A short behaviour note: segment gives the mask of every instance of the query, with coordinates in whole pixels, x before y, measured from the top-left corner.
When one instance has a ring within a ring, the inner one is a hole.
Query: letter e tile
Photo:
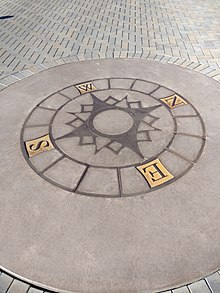
[[[149,184],[151,188],[158,186],[174,178],[174,177],[165,167],[158,158],[153,161],[149,162],[149,163],[138,166],[137,168],[145,178]]]

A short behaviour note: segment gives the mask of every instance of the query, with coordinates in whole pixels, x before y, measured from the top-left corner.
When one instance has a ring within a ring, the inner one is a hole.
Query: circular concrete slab
[[[175,66],[149,61],[108,59],[110,60],[88,61],[59,66],[28,78],[11,86],[0,93],[1,147],[0,177],[1,183],[0,260],[4,267],[26,278],[48,286],[71,291],[102,292],[123,292],[156,291],[187,283],[210,273],[219,267],[219,216],[220,212],[219,197],[219,147],[217,139],[219,135],[220,87],[218,83],[197,73]]]
[[[97,79],[63,88],[46,98],[33,109],[24,123],[21,136],[21,146],[25,158],[32,168],[43,178],[61,188],[76,193],[90,196],[113,197],[121,197],[142,194],[163,187],[179,178],[188,172],[201,155],[205,144],[205,127],[201,116],[192,104],[178,94],[158,84],[139,79],[129,78],[114,78]],[[186,151],[183,145],[188,146]]]

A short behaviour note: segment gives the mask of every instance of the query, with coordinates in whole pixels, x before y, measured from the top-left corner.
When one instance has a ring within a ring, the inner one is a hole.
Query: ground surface
[[[79,55],[94,56],[106,54],[113,56],[113,52],[117,53],[121,51],[126,52],[131,56],[136,52],[140,54],[156,53],[162,55],[178,57],[219,68],[220,62],[220,42],[219,23],[220,5],[219,1],[188,0],[184,1],[177,0],[159,1],[141,0],[109,1],[105,0],[83,1],[47,1],[43,0],[32,2],[21,0],[14,1],[6,0],[0,0],[0,15],[15,15],[11,20],[1,20],[0,35],[0,75],[3,76],[43,62],[71,55]]]
[[[197,72],[174,65],[139,59],[103,59],[91,61],[74,62],[52,68],[31,76],[13,84],[0,92],[1,123],[2,127],[1,136],[5,144],[0,147],[4,160],[0,163],[2,188],[1,200],[2,204],[1,220],[0,259],[3,267],[40,284],[69,291],[90,292],[153,292],[189,283],[218,269],[219,239],[218,227],[219,201],[219,182],[213,174],[218,173],[219,163],[216,139],[219,135],[218,120],[220,86],[218,82]],[[14,235],[12,243],[9,235]]]
[[[5,78],[0,81],[0,90],[9,85],[32,74],[53,66],[68,62],[87,59],[106,58],[140,58],[172,63],[195,70],[219,81],[220,49],[219,19],[220,5],[217,1],[114,1],[91,2],[71,1],[43,1],[35,3],[24,1],[0,1],[1,15],[15,15],[7,20],[0,20],[0,77]],[[89,150],[79,154],[76,159],[74,149],[69,153],[68,143],[60,141],[59,149],[63,149],[71,159],[85,161],[86,157],[91,159],[85,163],[109,168],[107,179],[103,178],[103,182],[115,182],[111,169],[114,165],[114,158],[100,166],[103,161],[104,154],[99,159],[91,157],[91,150],[104,147],[114,156],[122,150],[124,155],[120,159],[120,166],[116,166],[119,185],[115,188],[114,196],[136,196],[136,190],[130,194],[129,177],[129,172],[118,172],[118,167],[132,164],[136,166],[141,163],[136,158],[140,155],[141,147],[132,147],[128,141],[119,141],[118,136],[129,131],[130,136],[141,116],[124,109],[129,108],[131,104],[121,107],[115,104],[111,111],[104,106],[96,109],[108,114],[107,116],[110,122],[113,114],[120,122],[120,133],[116,122],[116,129],[109,129],[109,123],[103,124],[102,112],[96,116],[89,125],[95,135],[88,135],[88,129],[82,137],[72,130],[72,137],[66,139],[80,138],[83,143],[83,149],[89,146]],[[219,233],[218,224],[214,225],[215,218],[212,222],[212,227],[207,226],[211,236],[209,245],[201,244],[207,236],[203,230],[197,243],[207,248],[200,255],[200,264],[192,261],[191,265],[185,265],[181,255],[188,255],[188,252],[184,254],[184,248],[176,257],[178,265],[173,268],[178,271],[162,285],[158,285],[164,277],[157,276],[158,281],[144,288],[171,288],[201,278],[219,268],[218,255],[218,241],[212,236]],[[20,266],[18,262],[5,267],[20,276],[19,280],[12,276],[3,267],[0,276],[0,292],[30,293],[47,291],[21,281],[22,277],[47,285],[60,288],[70,288],[67,281],[60,287],[52,281],[53,277],[43,279],[30,262],[30,269],[28,273]],[[62,176],[54,179],[54,170],[43,165],[41,159],[35,159],[41,156],[45,156],[46,152],[32,158],[25,157],[36,172],[41,174],[42,170],[47,172],[45,184],[54,184],[62,189],[69,188],[83,195],[91,193],[91,181],[97,176],[92,168],[92,173],[87,173],[87,184],[81,182],[80,175],[72,187],[67,179],[63,185]],[[220,292],[220,277],[218,272],[203,280],[171,291],[177,293]],[[150,125],[148,120],[148,127],[157,127],[160,131],[145,129],[145,142],[150,139],[148,134],[159,135],[160,141],[166,142],[170,137],[170,133],[175,132],[172,127],[163,130],[163,139],[161,136],[161,125]],[[115,87],[117,88],[116,100],[127,90],[128,82],[120,80]],[[170,95],[177,92],[177,94],[187,93],[183,98],[187,99],[189,94],[179,80],[179,85],[171,87]],[[107,186],[98,193],[99,186],[92,184],[97,187],[90,196],[99,195],[107,197],[111,195]],[[199,146],[194,152],[188,160],[189,165],[195,163],[202,153]],[[39,137],[43,133],[33,136],[30,131],[22,137],[24,143],[33,138]],[[156,117],[157,121],[170,121],[166,113],[160,112]],[[168,86],[168,82],[160,76],[156,83],[157,86]],[[64,135],[59,127],[54,127],[51,132],[55,139],[57,134]],[[205,135],[201,133],[194,134],[196,140],[203,140]],[[129,101],[136,107],[144,97],[134,100]],[[48,160],[58,159],[58,163],[63,163],[63,158],[55,155]],[[162,145],[158,149],[152,148],[156,153],[149,156],[148,160],[161,151]],[[85,101],[81,104],[91,106],[91,100],[85,96]],[[115,94],[115,89],[111,88],[108,93],[108,97]],[[213,209],[212,214],[214,218],[215,200],[209,207]],[[55,105],[60,103],[55,89]],[[61,270],[62,265],[56,267],[54,276]],[[89,116],[82,107],[79,114]],[[71,102],[66,105],[66,112],[70,112]],[[212,83],[207,81],[206,87],[215,88]],[[81,77],[79,83],[88,81],[88,79]],[[26,114],[36,106],[33,102]],[[32,260],[33,258],[33,244],[30,245]],[[34,174],[33,170],[29,168],[27,174]],[[109,74],[108,78],[113,79],[117,76]],[[20,73],[15,73],[25,68],[29,69]],[[137,76],[128,74],[129,78],[137,78]],[[107,141],[109,134],[114,141]],[[174,145],[174,152],[178,147],[178,142]],[[142,181],[143,186],[139,183],[138,188],[146,187]],[[147,289],[143,292],[150,292],[154,289]],[[169,169],[176,178],[175,171]],[[138,191],[139,195],[143,193],[143,189]],[[2,247],[6,246],[4,237]],[[173,183],[172,179],[164,184]],[[59,114],[54,122],[59,121]],[[64,120],[63,124],[72,122]],[[71,97],[65,94],[66,100]],[[57,183],[57,179],[61,179],[61,183]],[[22,240],[22,232],[18,239]],[[196,248],[192,244],[191,251]],[[131,125],[128,130],[125,125]],[[206,225],[211,225],[208,219]],[[2,265],[7,263],[2,259]],[[97,77],[92,75],[91,80]],[[101,92],[99,98],[103,99]],[[100,171],[99,177],[104,173]],[[21,91],[18,86],[17,92]],[[63,89],[58,87],[59,92]],[[74,86],[74,83],[68,84]]]

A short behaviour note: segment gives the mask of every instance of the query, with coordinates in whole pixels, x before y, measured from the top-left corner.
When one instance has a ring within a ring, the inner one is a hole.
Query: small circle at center
[[[132,117],[127,113],[125,111],[121,110],[111,109],[113,110],[107,110],[100,113],[96,115],[93,121],[93,125],[96,130],[104,134],[113,135],[119,135],[124,133],[128,131],[132,127],[134,122]]]

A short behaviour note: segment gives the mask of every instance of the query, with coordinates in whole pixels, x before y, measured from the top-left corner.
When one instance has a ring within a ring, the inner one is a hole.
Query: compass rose
[[[142,159],[144,159],[138,145],[139,142],[151,142],[151,138],[150,133],[153,131],[161,131],[161,130],[153,126],[154,122],[160,119],[150,113],[162,106],[161,104],[149,107],[142,107],[141,101],[129,102],[126,95],[120,102],[111,96],[109,96],[106,100],[102,101],[96,97],[92,92],[91,94],[92,100],[92,104],[85,104],[81,105],[81,112],[67,112],[73,116],[73,119],[65,124],[75,128],[69,133],[58,137],[57,140],[73,137],[79,137],[79,146],[90,145],[95,145],[95,154],[99,152],[101,149],[106,148],[118,155],[122,149],[127,148],[131,150],[138,155]],[[90,113],[89,117],[85,120],[82,119],[81,114],[86,114]],[[81,123],[80,127],[76,127],[72,124],[77,121]],[[125,107],[118,106],[123,103]]]

